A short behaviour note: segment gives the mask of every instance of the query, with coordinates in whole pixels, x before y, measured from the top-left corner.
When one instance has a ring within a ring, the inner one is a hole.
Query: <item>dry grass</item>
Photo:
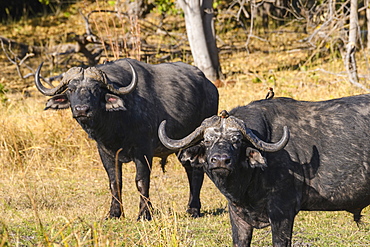
[[[17,77],[14,66],[10,65],[0,52],[0,65],[7,69],[0,73],[0,83],[11,89],[7,96],[10,100],[5,104],[0,104],[0,121],[1,125],[0,142],[0,246],[181,246],[231,246],[231,234],[225,199],[206,177],[201,196],[204,216],[198,219],[189,218],[185,212],[188,194],[187,181],[185,172],[174,156],[170,157],[167,172],[163,174],[156,159],[152,172],[151,198],[156,210],[154,218],[151,222],[136,221],[138,210],[139,196],[134,184],[135,168],[132,162],[123,167],[123,189],[124,207],[126,218],[118,220],[104,220],[109,209],[110,199],[108,180],[97,153],[95,145],[72,118],[69,111],[42,111],[46,98],[39,95],[30,80],[23,81]],[[300,69],[295,68],[304,63],[309,54],[303,51],[294,53],[285,51],[266,53],[267,45],[252,39],[251,46],[261,47],[261,51],[247,52],[237,52],[230,55],[222,55],[222,69],[226,76],[226,86],[219,88],[220,96],[220,109],[229,109],[264,97],[268,87],[273,87],[277,96],[286,96],[304,100],[320,100],[365,93],[349,84],[345,76],[332,75],[321,70],[325,70],[339,73],[345,70],[340,59],[318,60]],[[370,246],[369,225],[369,208],[364,211],[366,225],[359,229],[353,221],[350,214],[343,212],[301,212],[297,217],[294,230],[294,246]],[[37,29],[36,20],[30,20],[23,23],[16,23],[5,30],[10,35],[15,34],[36,39],[32,34]],[[59,37],[58,28],[66,28],[67,22],[54,17],[49,22],[55,26],[41,29],[49,35],[50,40]],[[270,228],[255,231],[254,246],[271,246]],[[278,49],[278,43],[289,37],[278,34],[269,38],[274,41],[273,49]],[[358,67],[366,69],[365,63],[361,61]],[[26,97],[21,90],[29,92],[32,97]],[[38,21],[47,22],[46,16]],[[240,42],[240,38],[229,42]]]

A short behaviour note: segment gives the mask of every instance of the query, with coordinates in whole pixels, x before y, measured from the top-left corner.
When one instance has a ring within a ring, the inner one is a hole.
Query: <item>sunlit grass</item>
[[[170,157],[166,173],[162,173],[157,158],[153,167],[151,186],[151,197],[155,210],[154,219],[150,222],[136,221],[138,210],[139,196],[134,184],[135,168],[132,162],[124,166],[123,185],[124,211],[127,218],[118,220],[104,220],[109,209],[110,195],[107,176],[101,164],[93,141],[88,139],[86,135],[72,118],[69,111],[43,111],[45,98],[41,96],[26,98],[13,94],[10,100],[17,102],[0,106],[0,121],[4,130],[0,135],[1,160],[0,213],[3,241],[12,245],[38,245],[87,246],[229,246],[232,242],[226,200],[206,177],[201,196],[204,216],[194,220],[185,214],[188,192],[187,179],[183,169],[174,156]],[[368,234],[369,226],[359,230],[349,213],[341,212],[301,212],[296,219],[293,237],[293,242],[300,246],[357,246],[370,242]],[[315,86],[304,80],[303,72],[292,78],[286,72],[283,81],[276,84],[275,91],[279,95],[305,99],[324,99],[360,93],[345,81],[339,81],[336,89],[330,87],[330,82],[318,82]],[[249,103],[250,101],[263,98],[270,83],[254,83],[244,77],[240,80],[236,77],[237,82],[233,85],[220,88],[220,109],[230,109],[235,106]],[[271,246],[270,228],[255,231],[253,240],[256,246]],[[293,87],[295,78],[300,78],[302,82]],[[369,213],[366,209],[364,219],[368,223]],[[277,80],[284,77],[276,74]],[[308,92],[300,96],[299,92]]]

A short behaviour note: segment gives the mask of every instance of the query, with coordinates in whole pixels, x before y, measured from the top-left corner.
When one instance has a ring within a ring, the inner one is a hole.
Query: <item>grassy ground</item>
[[[110,198],[108,180],[97,153],[95,145],[72,118],[69,111],[43,111],[46,98],[37,93],[31,79],[19,80],[15,67],[8,62],[3,53],[0,53],[0,83],[10,90],[5,95],[8,101],[0,105],[0,213],[0,246],[231,246],[231,233],[226,200],[206,177],[201,196],[203,217],[196,219],[189,218],[185,213],[188,196],[187,179],[183,169],[174,156],[170,157],[166,173],[162,173],[158,161],[154,162],[151,185],[151,199],[155,209],[154,219],[150,222],[136,221],[138,210],[139,196],[134,184],[135,169],[133,163],[126,164],[123,169],[123,191],[125,218],[118,220],[104,220],[109,210]],[[342,60],[333,57],[319,58],[305,66],[305,62],[311,54],[302,50],[294,52],[294,41],[286,48],[286,39],[297,40],[301,34],[291,35],[275,33],[268,36],[269,44],[252,39],[249,47],[254,50],[229,53],[221,55],[222,70],[226,75],[225,86],[219,88],[220,96],[220,109],[229,109],[264,97],[269,86],[273,87],[277,96],[286,96],[304,100],[320,100],[358,94],[366,92],[352,86],[344,76]],[[300,212],[296,218],[293,235],[294,246],[370,246],[369,207],[363,211],[365,224],[360,228],[354,223],[350,214],[345,212]],[[36,42],[47,34],[50,40],[56,39],[68,29],[75,19],[62,17],[42,17],[0,27],[4,34],[22,41]],[[254,246],[271,246],[271,236],[270,227],[254,231]],[[223,33],[222,39],[230,44],[242,44],[243,33]],[[366,73],[366,62],[359,59],[360,73]],[[43,58],[29,60],[36,66]],[[72,5],[71,12],[77,7]],[[332,71],[334,75],[324,71]],[[41,35],[35,36],[35,31]]]

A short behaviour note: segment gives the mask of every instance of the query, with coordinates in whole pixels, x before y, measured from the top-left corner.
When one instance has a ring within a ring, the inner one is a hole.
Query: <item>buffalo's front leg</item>
[[[239,208],[232,206],[229,204],[229,211],[230,221],[232,228],[232,232],[233,246],[236,247],[247,247],[251,245],[253,231],[253,227],[238,215],[236,212]]]
[[[193,217],[200,217],[200,210],[201,206],[200,197],[200,193],[204,178],[204,173],[203,168],[197,167],[192,167],[189,162],[185,162],[183,165],[186,171],[189,184],[190,192],[188,206],[187,212]]]
[[[291,246],[292,233],[293,229],[294,219],[297,212],[294,210],[297,208],[296,203],[295,193],[288,194],[286,193],[278,193],[275,195],[273,195],[268,205],[268,212],[271,225],[272,237],[273,247],[282,247]],[[282,185],[280,188],[284,188]],[[291,191],[286,189],[285,191]]]
[[[152,157],[142,156],[142,158],[140,159],[134,159],[134,161],[136,165],[136,176],[135,180],[137,188],[140,193],[140,198],[139,211],[138,220],[142,218],[147,220],[151,220],[151,214],[152,206],[149,198],[150,176],[152,161]]]
[[[98,149],[103,165],[108,175],[110,188],[112,196],[111,207],[110,206],[109,218],[119,218],[120,216],[124,216],[122,204],[122,199],[121,195],[122,189],[122,163],[118,161],[116,165],[114,157],[104,152],[99,146]]]
[[[270,196],[267,209],[270,223],[271,223],[272,238],[273,246],[276,247],[280,247],[291,246],[292,234],[294,222],[295,217],[298,212],[299,205],[296,197],[294,196],[298,194],[297,190],[293,193],[291,188],[295,188],[295,187],[292,181],[283,180],[283,182],[278,184],[274,191]]]
[[[292,231],[293,229],[294,216],[289,217],[289,213],[288,213],[283,217],[279,217],[279,218],[272,216],[273,217],[270,216],[272,234],[272,238],[273,246],[276,247],[286,247],[291,246]]]

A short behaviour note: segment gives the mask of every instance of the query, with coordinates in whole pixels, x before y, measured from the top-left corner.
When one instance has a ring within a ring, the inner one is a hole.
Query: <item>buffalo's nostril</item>
[[[228,165],[231,163],[231,159],[229,155],[225,154],[223,154],[222,156],[221,154],[220,161],[223,163],[221,164]]]
[[[212,157],[211,160],[210,160],[212,164],[214,164],[219,160],[215,157]]]
[[[224,161],[226,165],[229,165],[231,163],[231,159],[229,158],[225,158],[225,160]]]

